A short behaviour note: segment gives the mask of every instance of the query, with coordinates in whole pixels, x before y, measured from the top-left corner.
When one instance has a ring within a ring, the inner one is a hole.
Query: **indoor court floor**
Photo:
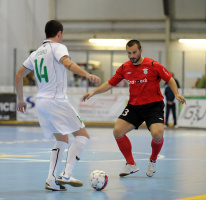
[[[140,169],[139,172],[123,178],[119,178],[119,173],[125,165],[125,161],[117,146],[116,142],[112,134],[112,128],[87,128],[91,138],[90,142],[87,147],[75,169],[73,176],[78,179],[82,180],[84,184],[82,188],[75,188],[67,185],[67,191],[59,192],[48,191],[44,189],[48,171],[50,152],[54,143],[54,139],[44,139],[40,127],[1,126],[0,131],[0,200],[99,200],[174,200],[178,199],[191,200],[201,200],[206,199],[206,131],[195,129],[176,129],[170,128],[165,130],[165,142],[157,161],[157,170],[153,178],[146,177],[146,171],[151,150],[151,135],[145,127],[131,132],[127,134],[130,139],[133,146],[133,154],[136,162]],[[101,191],[96,191],[90,187],[88,180],[91,172],[98,169],[104,171],[108,174],[109,180],[107,187]],[[66,158],[66,151],[61,168],[60,173]],[[71,142],[74,137],[71,136]]]

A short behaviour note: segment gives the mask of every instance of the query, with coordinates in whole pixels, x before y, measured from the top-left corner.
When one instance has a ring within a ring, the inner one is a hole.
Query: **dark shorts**
[[[134,125],[136,129],[145,121],[148,129],[148,131],[151,125],[151,124],[158,123],[163,123],[164,125],[164,102],[162,101],[158,101],[160,102],[148,103],[150,104],[136,106],[129,104],[127,105],[122,113],[119,117],[119,118],[124,120]]]

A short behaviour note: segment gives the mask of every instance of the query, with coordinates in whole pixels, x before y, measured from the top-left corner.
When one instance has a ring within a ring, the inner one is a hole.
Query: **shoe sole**
[[[135,173],[139,171],[139,169],[136,171],[134,171],[128,174],[129,173],[122,173],[118,175],[121,177],[122,177]]]
[[[83,183],[79,182],[74,182],[70,181],[72,182],[68,182],[61,180],[57,179],[58,183],[63,185],[68,184],[74,187],[82,187],[83,185]]]
[[[153,175],[151,175],[151,176],[147,174],[147,171],[146,174],[148,177],[152,177],[156,171],[155,172],[154,170]]]
[[[55,191],[66,191],[68,189],[64,188],[66,189],[59,189],[61,190],[54,189],[50,187],[47,185],[46,184],[45,189]]]

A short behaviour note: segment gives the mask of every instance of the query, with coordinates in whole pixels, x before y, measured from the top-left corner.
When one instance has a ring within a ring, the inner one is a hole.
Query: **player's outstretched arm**
[[[27,75],[27,74],[31,72],[32,71],[26,68],[22,65],[16,75],[15,80],[15,84],[17,96],[17,111],[22,112],[22,113],[26,112],[26,107],[27,105],[23,98],[23,77]]]
[[[96,85],[101,82],[101,79],[97,76],[89,73],[80,67],[75,63],[71,61],[68,57],[69,56],[65,56],[61,58],[60,61],[66,68],[74,73],[78,74],[79,75],[84,76]]]
[[[113,87],[109,84],[109,82],[107,81],[105,82],[99,87],[89,92],[84,95],[83,96],[81,99],[81,101],[85,101],[89,99],[91,97],[96,94],[103,93],[107,91]]]
[[[180,96],[178,90],[177,85],[173,77],[172,76],[168,83],[172,91],[175,96],[175,98],[181,102],[183,105],[185,103],[186,105],[186,101],[185,99],[181,94]]]

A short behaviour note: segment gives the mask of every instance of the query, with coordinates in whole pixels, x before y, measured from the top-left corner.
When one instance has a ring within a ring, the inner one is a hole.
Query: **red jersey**
[[[114,86],[118,84],[121,80],[125,79],[128,81],[129,85],[130,96],[129,101],[128,103],[132,105],[143,105],[154,102],[160,101],[164,99],[163,95],[161,93],[159,84],[161,80],[162,79],[167,82],[169,81],[172,76],[172,74],[163,66],[159,63],[158,62],[146,57],[145,56],[143,61],[140,65],[136,66],[129,60],[117,69],[116,74],[108,81],[110,85]]]

